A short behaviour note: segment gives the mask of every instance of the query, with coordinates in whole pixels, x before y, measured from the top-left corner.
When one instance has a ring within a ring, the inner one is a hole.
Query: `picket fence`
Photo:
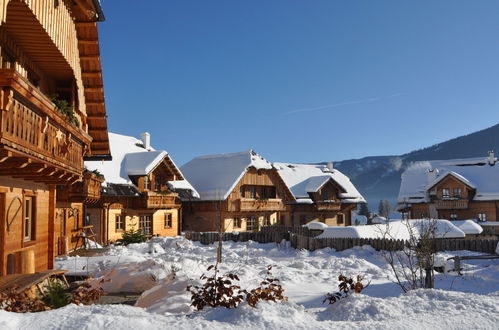
[[[408,241],[401,240],[385,239],[349,238],[315,238],[321,231],[309,230],[308,228],[298,227],[271,226],[267,227],[262,227],[260,231],[254,232],[231,232],[221,233],[223,241],[245,242],[250,240],[261,243],[278,243],[284,240],[289,241],[292,247],[298,249],[305,249],[311,251],[328,247],[340,251],[358,246],[369,245],[378,250],[394,251],[401,250],[408,245]],[[499,239],[458,239],[450,238],[448,239],[434,239],[434,251],[445,251],[466,250],[487,253],[494,253]],[[185,234],[185,238],[207,245],[219,241],[219,232],[190,232]]]

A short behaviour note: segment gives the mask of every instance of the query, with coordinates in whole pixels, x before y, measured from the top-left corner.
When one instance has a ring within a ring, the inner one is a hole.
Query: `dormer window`
[[[449,198],[451,197],[450,193],[450,189],[448,188],[443,188],[442,191],[442,198]]]
[[[461,198],[461,188],[454,188],[454,197],[457,198]]]

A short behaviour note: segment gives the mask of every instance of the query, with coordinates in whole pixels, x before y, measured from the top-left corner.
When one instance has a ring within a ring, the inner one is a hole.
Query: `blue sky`
[[[499,119],[499,2],[484,0],[415,1],[329,0],[222,0],[115,1],[103,0],[106,21],[99,25],[109,129],[113,132],[137,136],[145,130],[151,133],[153,147],[168,150],[180,166],[195,156],[253,149],[271,161],[312,162],[404,153],[497,124]]]

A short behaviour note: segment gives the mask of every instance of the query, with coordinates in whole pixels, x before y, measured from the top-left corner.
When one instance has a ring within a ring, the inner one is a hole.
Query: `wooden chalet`
[[[198,197],[196,193],[185,179],[166,151],[154,150],[150,145],[150,133],[143,133],[141,139],[117,134],[109,133],[113,161],[104,162],[98,161],[85,161],[85,166],[94,173],[101,173],[105,178],[99,199],[86,204],[85,215],[87,225],[93,225],[98,243],[105,244],[121,239],[124,232],[131,229],[139,230],[144,234],[150,236],[175,236],[181,233],[181,202],[179,195]]]
[[[2,0],[0,4],[0,275],[16,273],[31,273],[52,268],[54,257],[59,251],[59,237],[71,235],[80,227],[82,219],[82,201],[87,198],[84,189],[80,189],[80,196],[63,201],[57,199],[58,190],[73,185],[85,188],[84,158],[109,159],[109,146],[99,50],[97,23],[105,18],[97,0],[36,0]]]
[[[294,196],[295,200],[290,203],[291,211],[291,217],[286,225],[291,226],[298,226],[313,222],[322,222],[330,226],[348,226],[352,224],[352,210],[356,209],[358,203],[365,203],[364,199],[351,182],[348,177],[333,167],[331,163],[326,166],[322,165],[291,164],[289,163],[273,163],[275,167]]]
[[[183,229],[189,231],[251,231],[256,230],[263,225],[270,225],[278,223],[286,223],[290,216],[290,208],[287,203],[295,199],[275,168],[261,156],[251,150],[243,152],[197,157],[181,167],[182,173],[199,194],[200,198],[183,198]]]
[[[488,157],[452,160],[417,162],[410,167],[403,173],[398,200],[398,209],[408,218],[435,218],[451,220],[459,220],[474,219],[484,226],[497,224],[499,217],[499,169],[496,156],[491,152]]]

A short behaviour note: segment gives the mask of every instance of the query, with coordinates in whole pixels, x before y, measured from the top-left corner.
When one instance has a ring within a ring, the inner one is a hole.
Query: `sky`
[[[178,166],[199,155],[235,152],[252,149],[271,161],[304,162],[336,161],[378,155],[398,155],[495,125],[499,120],[499,1],[485,0],[417,0],[364,0],[177,0],[121,1],[101,0],[106,20],[99,24],[101,51],[109,131],[136,136],[145,131],[150,132],[152,146],[169,151]]]

